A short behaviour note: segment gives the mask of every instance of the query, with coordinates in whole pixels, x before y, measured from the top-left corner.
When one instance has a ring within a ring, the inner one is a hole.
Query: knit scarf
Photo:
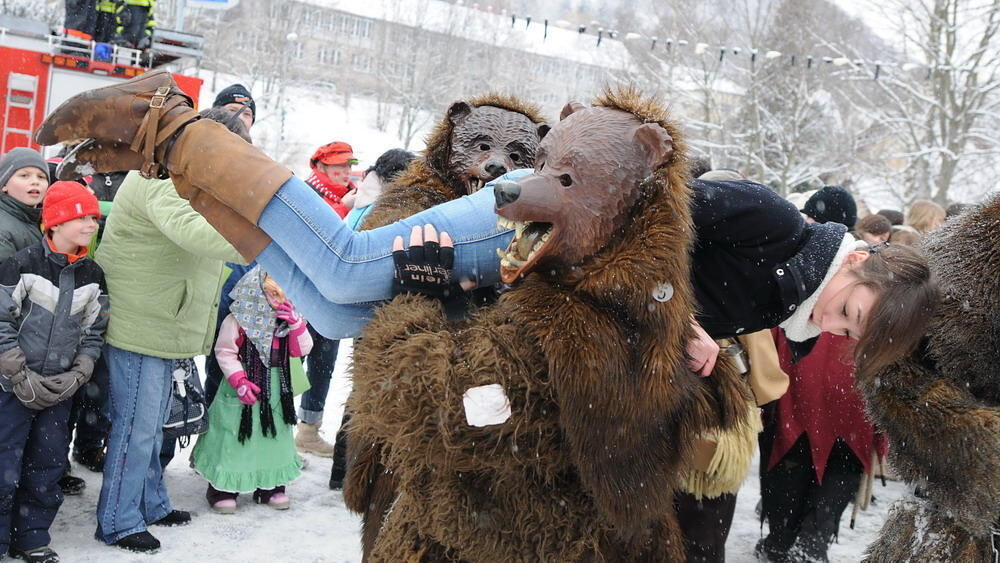
[[[345,186],[334,182],[324,173],[314,168],[311,175],[307,178],[306,183],[315,189],[334,209],[343,218],[349,210],[342,202],[342,198],[354,187],[351,185]]]
[[[262,390],[256,404],[260,411],[261,428],[264,436],[276,437],[276,429],[273,412],[270,406],[270,399],[272,394],[270,368],[262,362],[257,348],[249,338],[243,337],[237,356],[245,368],[248,379]],[[270,365],[278,370],[280,399],[283,423],[294,425],[297,421],[294,407],[289,362],[288,342],[286,337],[278,339],[278,346],[271,349]],[[252,406],[245,404],[242,408],[238,439],[243,444],[252,434]]]

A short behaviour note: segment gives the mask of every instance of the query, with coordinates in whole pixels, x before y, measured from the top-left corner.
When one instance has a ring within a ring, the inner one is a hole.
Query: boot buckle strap
[[[151,99],[149,107],[152,109],[162,109],[164,106],[171,89],[169,86],[158,87]]]

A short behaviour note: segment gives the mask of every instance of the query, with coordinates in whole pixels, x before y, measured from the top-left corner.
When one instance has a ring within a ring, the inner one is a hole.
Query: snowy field
[[[167,469],[167,486],[175,508],[193,511],[194,519],[191,525],[178,528],[151,528],[164,547],[153,556],[133,554],[110,547],[93,539],[96,505],[101,482],[100,476],[80,467],[74,467],[74,473],[86,479],[89,486],[82,496],[67,498],[52,529],[52,546],[67,563],[81,562],[100,563],[162,561],[174,563],[201,563],[208,559],[245,562],[360,562],[360,518],[346,510],[341,493],[327,489],[331,460],[307,455],[309,464],[300,478],[288,487],[293,507],[285,512],[277,512],[242,497],[236,515],[217,515],[211,512],[204,498],[206,483],[188,467],[189,448],[182,451]],[[876,481],[874,506],[858,516],[855,530],[849,529],[850,506],[845,512],[838,543],[831,547],[830,558],[833,563],[860,562],[862,551],[875,537],[891,503],[906,493],[904,484],[890,481],[885,489]],[[751,552],[760,535],[760,527],[753,510],[760,496],[755,461],[752,472],[740,493],[734,523],[727,546],[727,560],[733,563],[748,563],[756,561]],[[339,424],[349,385],[346,373],[351,347],[346,341],[341,344],[341,351],[327,404],[324,432],[331,441]]]

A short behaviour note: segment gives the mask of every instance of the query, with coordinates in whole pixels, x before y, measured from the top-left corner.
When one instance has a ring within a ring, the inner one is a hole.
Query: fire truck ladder
[[[35,128],[36,107],[38,83],[38,76],[10,72],[7,77],[6,104],[3,122],[2,137],[0,141],[0,153],[8,153],[8,135],[23,135],[28,139],[27,143],[17,144],[11,143],[11,146],[30,146],[32,142],[31,136]],[[28,128],[11,127],[11,114],[12,110],[24,110],[28,112],[27,120]]]

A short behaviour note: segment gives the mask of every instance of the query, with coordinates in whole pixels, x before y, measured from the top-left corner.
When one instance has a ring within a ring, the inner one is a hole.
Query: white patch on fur
[[[507,421],[511,415],[511,409],[509,401],[501,385],[497,384],[492,384],[470,388],[463,394],[463,401],[467,422],[471,426],[480,427],[501,424]]]

